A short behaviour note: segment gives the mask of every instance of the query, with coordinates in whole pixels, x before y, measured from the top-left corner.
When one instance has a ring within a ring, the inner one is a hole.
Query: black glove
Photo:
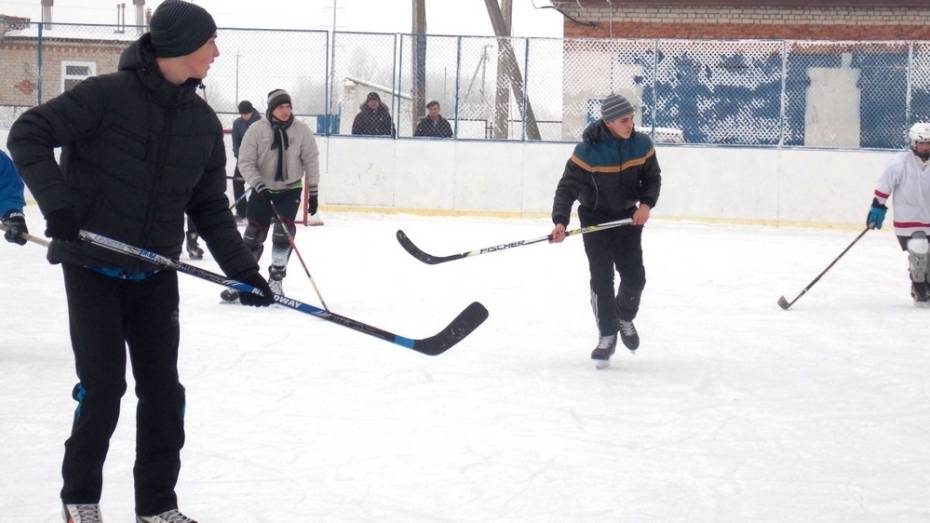
[[[310,215],[315,215],[318,210],[319,200],[318,195],[308,195],[308,201],[307,208]]]
[[[45,217],[47,226],[46,227],[45,236],[64,241],[75,241],[79,239],[79,233],[80,229],[77,218],[74,212],[71,208],[66,208],[55,210]]]
[[[240,282],[253,286],[262,292],[264,296],[259,296],[253,293],[240,292],[240,301],[243,305],[264,307],[274,303],[273,294],[266,280],[256,270],[232,276],[232,278]]]
[[[253,190],[257,193],[263,198],[267,200],[271,197],[271,192],[263,182],[258,182],[253,185]]]
[[[602,120],[597,120],[592,124],[587,127],[583,133],[583,140],[589,142],[593,144],[597,144],[600,140],[602,136],[602,132],[603,124]]]
[[[2,217],[2,223],[8,228],[4,236],[7,241],[21,245],[26,244],[26,239],[20,235],[29,233],[25,221],[24,214],[20,211],[14,210],[10,210]]]

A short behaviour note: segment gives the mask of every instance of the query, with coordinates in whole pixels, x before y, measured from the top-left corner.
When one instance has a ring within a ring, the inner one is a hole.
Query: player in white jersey
[[[887,200],[893,196],[894,206],[894,229],[902,249],[908,252],[909,268],[911,283],[911,295],[917,305],[930,307],[930,275],[928,271],[928,260],[930,228],[930,123],[915,123],[908,132],[910,149],[895,155],[888,163],[878,182],[866,224],[874,228],[881,228],[887,208]]]

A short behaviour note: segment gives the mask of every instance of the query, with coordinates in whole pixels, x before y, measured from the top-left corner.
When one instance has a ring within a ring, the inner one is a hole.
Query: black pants
[[[136,458],[134,472],[136,512],[141,515],[150,515],[177,508],[175,489],[180,467],[179,454],[184,442],[183,418],[185,405],[185,391],[178,379],[177,364],[179,336],[177,274],[173,271],[163,271],[143,280],[131,281],[108,277],[81,267],[65,264],[63,268],[69,313],[70,331],[78,380],[73,393],[77,402],[71,434],[65,445],[61,499],[66,504],[99,503],[102,486],[102,470],[110,439],[119,418],[120,400],[126,389],[125,375],[127,344],[138,398],[136,417]]]
[[[600,335],[612,335],[618,331],[617,318],[629,321],[633,320],[638,312],[641,294],[645,284],[645,270],[643,266],[641,242],[642,226],[623,226],[582,235],[589,264],[590,278],[591,300]],[[614,268],[620,275],[619,291],[615,294],[614,285]]]
[[[233,187],[234,197],[236,202],[235,211],[235,216],[238,218],[246,218],[248,214],[247,213],[248,204],[247,199],[242,197],[245,191],[245,183],[239,170],[237,161],[234,173]]]
[[[274,193],[269,196],[284,222],[280,223],[267,198],[253,191],[249,198],[248,217],[248,224],[243,235],[244,242],[258,262],[262,255],[264,242],[267,237],[269,227],[274,221],[274,229],[272,237],[272,266],[276,267],[278,271],[283,271],[286,266],[292,249],[288,235],[296,236],[296,227],[294,221],[301,202],[302,186],[296,188]]]

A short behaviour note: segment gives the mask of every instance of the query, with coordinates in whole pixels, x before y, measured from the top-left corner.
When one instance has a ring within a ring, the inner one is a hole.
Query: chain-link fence
[[[622,93],[634,103],[637,128],[652,135],[656,142],[788,147],[870,148],[891,149],[903,147],[907,129],[913,122],[930,120],[930,42],[849,42],[758,40],[722,41],[520,38],[246,29],[220,29],[217,41],[221,54],[212,67],[203,94],[229,127],[240,100],[247,99],[263,111],[266,93],[278,87],[291,91],[295,112],[324,134],[361,134],[403,138],[414,137],[431,101],[437,101],[455,139],[480,140],[577,141],[585,127],[599,117],[600,100],[610,93]],[[24,109],[58,95],[86,77],[116,71],[121,50],[141,34],[141,28],[126,26],[56,24],[52,26],[0,18],[0,127],[7,127]]]

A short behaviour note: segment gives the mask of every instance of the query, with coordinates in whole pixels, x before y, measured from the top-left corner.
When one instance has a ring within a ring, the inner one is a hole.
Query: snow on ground
[[[868,234],[787,313],[775,304],[781,294],[792,300],[855,236],[856,231],[820,231],[710,225],[653,220],[643,235],[648,281],[637,323],[643,343],[636,356],[619,349],[610,369],[597,372],[588,356],[597,339],[588,299],[586,262],[579,237],[558,245],[539,244],[433,266],[422,264],[400,248],[393,235],[400,228],[429,253],[442,255],[548,234],[548,221],[332,213],[323,227],[299,228],[298,245],[329,307],[337,313],[413,338],[433,335],[474,299],[490,309],[489,320],[461,343],[435,359],[291,310],[218,305],[220,287],[181,275],[181,377],[187,389],[187,439],[178,491],[182,510],[203,522],[362,521],[435,522],[482,521],[927,521],[930,516],[925,487],[930,483],[927,310],[914,308],[909,299],[905,257],[888,231]],[[69,394],[75,381],[60,268],[46,264],[41,247],[0,244],[0,369],[4,377],[0,405],[0,521],[59,522],[60,461],[74,406]],[[134,398],[131,382],[105,469],[103,508],[106,521],[128,521],[133,511]],[[295,255],[284,286],[288,295],[310,303],[319,303]],[[33,232],[44,226],[35,206],[26,210]],[[197,265],[216,268],[209,256]]]

